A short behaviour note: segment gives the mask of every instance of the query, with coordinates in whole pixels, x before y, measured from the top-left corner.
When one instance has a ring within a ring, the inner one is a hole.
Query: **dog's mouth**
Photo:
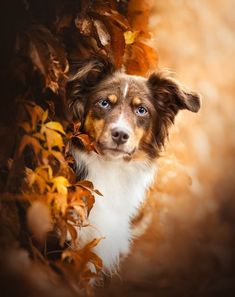
[[[135,148],[129,151],[127,150],[116,147],[116,148],[109,147],[103,146],[99,146],[99,152],[103,155],[113,158],[118,158],[123,157],[125,159],[131,159],[131,158],[135,151]]]

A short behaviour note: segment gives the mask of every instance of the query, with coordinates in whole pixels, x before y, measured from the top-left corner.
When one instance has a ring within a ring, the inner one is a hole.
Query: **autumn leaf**
[[[37,184],[39,191],[42,195],[44,193],[47,186],[46,180],[41,176],[40,175],[29,168],[26,168],[26,176],[28,183],[29,187],[31,187],[35,184]]]
[[[44,112],[42,108],[39,106],[35,104],[32,104],[27,102],[23,102],[24,106],[30,117],[32,130],[35,131],[36,127],[37,124],[40,119],[41,121]]]
[[[106,27],[102,21],[98,20],[94,20],[93,24],[96,31],[97,35],[98,38],[96,39],[99,43],[100,47],[105,46],[107,46],[109,43],[110,45],[111,37]]]
[[[19,123],[18,126],[22,128],[26,133],[28,133],[32,132],[32,128],[30,124],[31,123],[29,123],[26,121],[22,123]]]
[[[74,144],[84,148],[88,151],[96,151],[95,149],[95,145],[92,139],[86,134],[80,132],[72,136],[72,139],[71,139]]]
[[[51,121],[44,124],[44,126],[48,128],[59,132],[65,135],[65,133],[62,125],[58,122],[55,122]]]
[[[56,176],[58,177],[55,177],[51,179],[51,183],[53,184],[52,187],[52,191],[56,191],[61,194],[63,195],[67,195],[68,191],[68,189],[67,189],[69,186],[70,185],[68,181],[65,177],[61,176]]]
[[[92,13],[98,17],[102,16],[104,21],[105,20],[111,21],[114,23],[118,26],[123,30],[127,30],[130,26],[126,18],[123,16],[117,11],[113,9],[111,9],[104,5],[96,5],[96,3],[94,3],[94,5],[90,8],[92,9]]]
[[[73,250],[69,249],[65,250],[62,254],[62,260],[70,259],[74,261],[75,263],[79,264],[77,267],[78,270],[83,269],[87,267],[87,263],[91,263],[95,266],[96,272],[98,272],[102,269],[103,263],[102,264],[102,259],[93,252],[90,250],[100,243],[99,242],[104,238],[99,238],[93,240],[86,245],[86,246],[79,250]]]
[[[149,42],[151,35],[148,31],[148,20],[150,9],[148,1],[144,0],[117,1],[113,0],[103,1],[59,1],[55,6],[50,1],[48,14],[32,1],[24,1],[26,15],[19,15],[19,19],[24,21],[24,27],[19,26],[19,32],[13,30],[17,37],[15,44],[14,58],[11,62],[15,69],[13,73],[17,75],[17,80],[10,83],[15,86],[13,96],[9,87],[9,98],[15,99],[15,93],[22,92],[19,98],[24,98],[24,105],[25,111],[17,116],[20,123],[19,143],[12,141],[16,147],[16,157],[12,151],[7,155],[13,159],[7,168],[8,174],[19,179],[19,186],[22,180],[23,187],[19,187],[19,201],[27,201],[30,205],[26,215],[30,236],[40,241],[44,241],[47,231],[56,230],[56,236],[60,243],[61,249],[56,261],[52,259],[48,262],[48,250],[44,255],[33,240],[29,253],[36,250],[49,269],[57,267],[60,275],[71,288],[84,288],[88,290],[93,279],[97,279],[102,268],[102,260],[95,254],[94,249],[101,239],[95,239],[80,249],[79,229],[89,224],[89,214],[94,205],[96,197],[103,195],[87,180],[77,182],[77,175],[72,169],[75,160],[68,157],[70,141],[88,151],[99,153],[94,140],[80,131],[82,122],[74,122],[70,116],[66,117],[67,99],[66,86],[69,67],[68,61],[80,61],[94,55],[106,56],[114,62],[116,69],[124,69],[128,73],[145,75],[150,68],[155,66],[156,58]],[[28,157],[26,147],[30,147],[34,152]],[[128,7],[124,16],[122,6]],[[69,130],[69,125],[75,126]],[[91,270],[94,265],[95,271]]]
[[[18,148],[18,156],[21,155],[26,147],[27,146],[31,146],[36,154],[37,155],[39,155],[40,151],[43,150],[42,146],[40,144],[37,139],[33,137],[28,135],[24,135],[21,140],[20,144]]]
[[[67,223],[67,225],[68,231],[70,235],[72,240],[73,246],[76,246],[76,242],[78,235],[76,228],[71,224]]]
[[[123,63],[123,58],[125,51],[125,41],[123,31],[123,29],[122,29],[111,22],[107,22],[109,23],[106,23],[107,28],[111,37],[111,42],[110,44],[111,50],[110,54],[111,56],[114,60],[116,68],[119,69],[122,67]]]
[[[48,147],[49,150],[51,151],[53,147],[58,147],[61,151],[64,146],[63,139],[61,135],[57,132],[48,128],[44,128],[44,126],[41,131],[43,131],[45,133],[46,137],[46,143]]]
[[[139,31],[133,31],[135,32],[130,31],[126,31],[125,33],[124,31],[125,44],[128,45],[133,44],[135,40],[139,33]]]
[[[39,190],[39,193],[43,194],[48,187],[48,183],[49,183],[53,176],[52,168],[48,165],[43,165],[45,166],[40,166],[33,170],[29,168],[26,168],[26,178],[28,182],[29,187],[31,187],[36,184]]]
[[[48,117],[48,110],[45,110],[43,113],[41,119],[43,124],[47,119]]]
[[[34,24],[25,32],[25,36],[27,36],[29,41],[28,44],[28,54],[32,62],[35,67],[41,74],[44,81],[45,87],[51,88],[52,91],[57,92],[59,88],[59,80],[64,77],[68,70],[68,62],[66,58],[65,54],[63,50],[58,42],[47,28],[43,26],[38,24]]]
[[[78,182],[75,184],[86,188],[92,190],[94,189],[94,186],[92,182],[87,180],[83,180]]]
[[[59,217],[63,217],[65,215],[67,207],[68,207],[67,200],[67,194],[65,194],[66,191],[65,188],[61,189],[59,185],[59,191],[60,189],[63,193],[63,194],[60,193],[56,191],[52,192],[48,192],[47,195],[47,201],[51,208],[52,213],[54,218],[55,218],[57,221]],[[53,191],[55,189],[51,190]]]
[[[94,187],[93,183],[87,180],[83,180],[78,182],[74,185],[82,187],[89,190],[90,191],[95,192],[97,195],[102,196],[104,196],[96,189],[94,189]]]
[[[149,46],[141,42],[137,41],[136,41],[132,44],[131,44],[126,47],[125,58],[125,62],[126,72],[129,74],[135,74],[145,76],[149,71],[151,69],[155,68],[157,63],[157,56],[154,50]]]

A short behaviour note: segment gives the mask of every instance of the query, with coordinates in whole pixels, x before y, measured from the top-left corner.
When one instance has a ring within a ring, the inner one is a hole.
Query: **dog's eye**
[[[143,106],[138,106],[140,107],[136,108],[135,113],[138,115],[143,116],[147,114],[148,112],[147,108],[146,108]]]
[[[104,99],[103,99],[99,101],[98,104],[99,106],[105,109],[109,108],[110,106],[110,104],[108,100]]]

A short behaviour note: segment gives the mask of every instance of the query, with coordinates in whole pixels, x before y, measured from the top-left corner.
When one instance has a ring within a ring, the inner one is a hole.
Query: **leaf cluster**
[[[79,244],[79,231],[89,225],[89,216],[96,199],[102,199],[100,192],[87,180],[78,181],[74,169],[74,160],[69,154],[69,147],[71,139],[80,143],[88,151],[95,150],[95,143],[86,135],[79,131],[80,123],[73,122],[68,110],[66,90],[70,61],[78,61],[93,55],[99,55],[109,58],[114,62],[116,69],[124,69],[128,74],[146,75],[149,69],[156,67],[157,59],[156,52],[150,47],[151,35],[148,29],[148,20],[150,8],[148,1],[120,0],[89,0],[53,1],[19,0],[17,4],[15,15],[7,14],[11,10],[10,3],[6,5],[6,14],[13,29],[5,35],[11,40],[12,49],[4,48],[3,55],[8,57],[5,70],[9,75],[3,83],[8,92],[2,93],[4,109],[4,114],[0,123],[0,131],[1,139],[7,139],[0,147],[0,169],[1,181],[0,186],[1,196],[0,209],[6,209],[10,216],[2,216],[0,223],[11,230],[14,238],[27,250],[34,261],[61,276],[74,291],[84,288],[89,291],[91,282],[101,277],[102,261],[92,250],[102,238],[95,239],[82,248]],[[0,232],[0,239],[5,242],[7,232]],[[13,230],[17,226],[17,231]]]

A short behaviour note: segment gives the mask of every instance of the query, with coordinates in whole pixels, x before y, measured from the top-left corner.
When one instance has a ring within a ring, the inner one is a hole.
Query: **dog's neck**
[[[144,161],[125,161],[121,159],[117,160],[106,160],[101,156],[93,152],[89,153],[78,151],[75,154],[75,158],[77,165],[77,173],[80,178],[90,180],[99,191],[108,199],[110,197],[111,204],[118,203],[122,205],[126,204],[127,207],[130,202],[132,208],[134,208],[127,214],[131,216],[135,215],[135,210],[143,200],[145,191],[149,186],[153,179],[156,169],[156,165],[154,162]]]
[[[104,236],[106,238],[97,246],[96,251],[103,260],[105,268],[112,271],[118,261],[120,254],[128,253],[130,241],[131,241],[130,222],[132,218],[136,215],[139,207],[145,197],[146,191],[150,185],[155,175],[156,167],[154,163],[142,161],[129,161],[119,160],[109,161],[104,159],[95,153],[88,153],[75,151],[74,155],[78,168],[78,174],[84,178],[90,180],[98,190],[102,193],[103,197],[97,197],[94,205],[89,217],[90,224],[96,228],[92,230],[84,230],[84,234],[83,238],[90,240],[96,237]]]

